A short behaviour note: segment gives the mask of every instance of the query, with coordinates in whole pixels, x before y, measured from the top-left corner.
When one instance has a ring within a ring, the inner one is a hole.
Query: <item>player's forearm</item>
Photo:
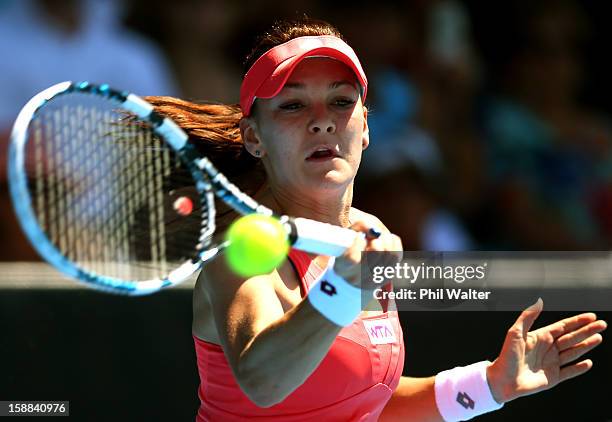
[[[425,378],[400,377],[400,381],[391,398],[387,403],[379,419],[381,422],[404,421],[435,422],[444,422],[436,406],[434,384],[435,376]]]
[[[262,407],[269,407],[282,401],[306,380],[324,358],[341,328],[330,322],[311,306],[309,300],[303,300],[300,304],[288,312],[281,318],[264,329],[248,343],[240,356],[237,369],[239,382],[243,390],[253,402]]]

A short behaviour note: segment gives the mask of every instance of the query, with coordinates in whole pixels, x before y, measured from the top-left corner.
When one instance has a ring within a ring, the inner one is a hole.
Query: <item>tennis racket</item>
[[[20,224],[32,244],[41,256],[60,271],[89,286],[103,291],[128,295],[148,294],[183,282],[228,245],[216,235],[215,196],[240,214],[257,213],[274,217],[273,211],[257,202],[229,181],[189,142],[187,134],[171,120],[155,112],[153,106],[134,94],[115,90],[104,84],[62,82],[47,89],[32,98],[19,113],[11,134],[8,169],[11,196]],[[352,244],[357,233],[351,230],[307,219],[277,216],[285,227],[291,246],[304,251],[338,257]]]

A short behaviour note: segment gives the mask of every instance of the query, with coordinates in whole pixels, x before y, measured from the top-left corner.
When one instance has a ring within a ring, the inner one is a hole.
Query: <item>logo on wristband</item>
[[[466,409],[471,408],[469,409],[474,409],[475,405],[474,399],[473,401],[468,394],[463,392],[459,392],[456,399],[458,403]]]
[[[333,296],[337,294],[337,290],[335,286],[328,282],[324,280],[320,282],[320,290],[329,296]]]

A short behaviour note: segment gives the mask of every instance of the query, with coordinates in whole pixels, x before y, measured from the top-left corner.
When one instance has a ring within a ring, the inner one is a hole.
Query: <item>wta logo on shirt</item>
[[[397,342],[397,339],[391,323],[389,319],[375,319],[373,320],[363,320],[363,324],[372,344],[388,344]]]

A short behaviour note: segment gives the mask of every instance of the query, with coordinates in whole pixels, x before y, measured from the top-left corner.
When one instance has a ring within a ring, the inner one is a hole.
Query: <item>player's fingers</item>
[[[533,324],[540,314],[543,308],[543,302],[540,297],[536,302],[527,308],[521,313],[512,327],[511,330],[519,334],[524,338],[525,338]]]
[[[388,252],[394,250],[395,243],[393,239],[393,235],[390,233],[382,233],[379,237],[375,238],[367,239],[369,240],[368,245],[366,249],[369,251],[373,251]]]
[[[401,261],[403,258],[403,246],[401,240],[396,234],[388,233],[386,240],[386,249],[390,254],[394,264]]]
[[[392,234],[393,247],[392,250],[397,251],[403,251],[403,245],[400,237],[394,234]]]
[[[369,265],[378,266],[393,266],[401,260],[402,256],[401,250],[397,250],[398,243],[396,239],[398,237],[388,232],[381,234],[380,238],[370,240],[366,249],[367,252],[381,252],[379,253],[370,253],[367,258]]]
[[[387,231],[381,231],[378,227],[367,224],[364,220],[358,220],[351,225],[350,228],[355,231],[363,233],[367,242],[366,251],[374,251],[378,252],[389,251],[394,251],[394,247],[396,246],[396,237]]]
[[[589,359],[585,360],[575,364],[566,366],[561,368],[559,382],[562,382],[572,378],[576,377],[585,373],[593,367],[593,362]]]
[[[345,253],[344,256],[349,259],[352,263],[357,264],[361,262],[361,255],[364,250],[367,246],[367,240],[360,236],[357,236],[352,245]]]
[[[585,313],[577,315],[558,321],[546,327],[543,327],[542,330],[545,330],[551,333],[553,337],[557,338],[565,334],[575,330],[592,322],[596,321],[597,317],[595,313]]]
[[[360,242],[356,241],[352,246],[351,250],[347,250],[335,267],[337,273],[349,273],[343,269],[343,257],[354,264],[361,263],[362,257],[362,252],[375,252],[366,254],[367,264],[368,268],[393,266],[401,260],[402,256],[401,249],[402,251],[401,241],[398,237],[386,231],[381,231],[376,227],[374,227],[359,219],[350,226],[351,229],[365,234],[365,236],[359,236]],[[359,257],[355,256],[359,253]]]
[[[373,251],[380,252],[385,251],[385,246],[384,237],[377,237],[379,238],[369,239],[367,247],[366,245],[366,250],[369,251]]]
[[[595,334],[590,337],[574,346],[567,349],[560,353],[559,357],[561,366],[565,365],[577,359],[593,349],[599,345],[603,341],[603,337],[599,334]]]
[[[389,232],[383,234],[376,240],[379,240],[384,250],[391,252],[401,251],[402,246],[401,245],[401,240],[399,240],[399,237]]]
[[[361,236],[356,236],[351,246],[340,256],[335,259],[333,268],[336,273],[345,279],[354,284],[358,283],[359,279],[359,270],[363,251],[367,244],[367,241]]]
[[[593,334],[598,333],[604,331],[607,327],[606,321],[599,320],[582,327],[581,328],[563,335],[556,340],[556,345],[559,350],[564,350],[573,346],[592,336]]]
[[[351,224],[349,228],[355,231],[360,232],[366,233],[370,231],[372,225],[368,225],[365,221],[362,220],[358,220]]]
[[[361,250],[383,250],[383,243],[379,240],[382,234],[379,228],[373,227],[362,220],[358,220],[352,224],[349,228],[364,235],[358,236],[358,238],[364,240],[366,242],[356,241],[358,246],[363,246]]]

